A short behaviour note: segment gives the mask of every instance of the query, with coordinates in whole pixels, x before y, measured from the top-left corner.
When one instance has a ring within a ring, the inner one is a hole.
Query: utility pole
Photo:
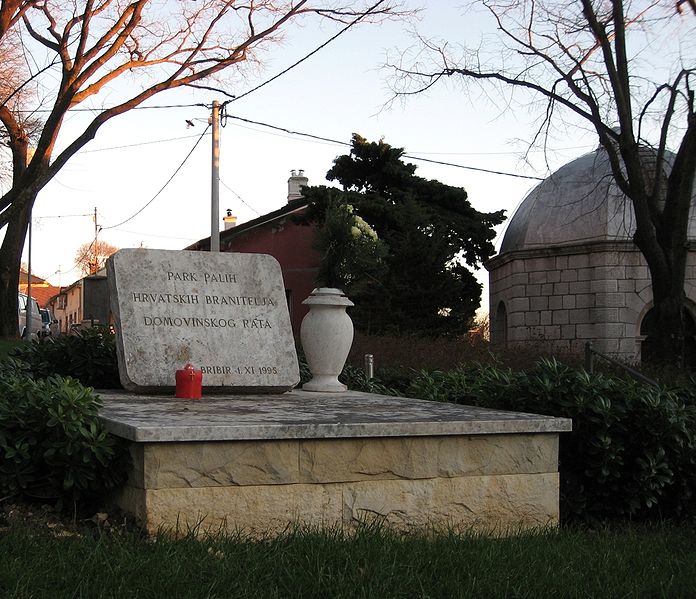
[[[93,221],[94,219],[94,232],[93,255],[93,259],[92,268],[90,268],[90,274],[96,274],[98,267],[98,245],[97,247],[98,239],[98,234],[97,211],[97,206],[94,209]]]
[[[25,315],[26,339],[27,341],[31,341],[32,322],[32,289],[31,285],[32,271],[32,217],[33,205],[29,213],[28,236],[28,248],[27,271],[27,298]]]
[[[212,130],[212,161],[211,184],[211,225],[210,252],[220,252],[220,247],[219,203],[219,182],[220,138],[219,124],[220,119],[219,110],[219,101],[213,101],[211,118]]]
[[[32,231],[33,209],[33,201],[29,210],[28,237],[27,281],[27,289],[26,293],[27,297],[26,309],[25,314],[26,340],[31,342],[32,320],[32,288],[31,284],[32,272]],[[26,169],[34,152],[27,147],[27,151],[24,158],[24,169]]]

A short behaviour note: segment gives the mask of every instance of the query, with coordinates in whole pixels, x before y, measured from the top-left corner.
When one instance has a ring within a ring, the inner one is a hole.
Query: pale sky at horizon
[[[348,143],[354,131],[373,141],[381,138],[411,154],[467,166],[544,177],[552,170],[595,147],[594,136],[580,132],[559,142],[554,155],[532,154],[529,165],[522,160],[525,144],[514,140],[529,139],[533,114],[497,108],[474,97],[474,106],[462,91],[446,84],[388,107],[387,71],[380,69],[388,49],[405,48],[413,43],[403,22],[387,22],[377,26],[366,24],[352,29],[309,60],[262,89],[228,106],[228,114]],[[93,212],[97,208],[101,239],[119,247],[179,249],[210,235],[210,135],[205,137],[166,189],[140,214],[118,228],[112,228],[144,206],[170,178],[206,127],[209,111],[201,106],[133,111],[106,124],[91,143],[71,161],[39,195],[34,210],[32,271],[55,284],[68,285],[80,277],[73,263],[78,246],[94,238]],[[327,184],[324,177],[336,156],[346,153],[348,147],[316,141],[229,119],[221,132],[220,224],[226,208],[232,209],[240,224],[281,207],[286,202],[287,182],[291,169],[304,169],[311,185]],[[416,174],[467,189],[471,203],[480,211],[506,210],[509,217],[536,181],[509,177],[414,161],[418,168]],[[231,94],[243,92],[266,80],[331,37],[340,27],[327,24],[288,31],[286,42],[270,51],[265,68],[237,85],[228,85]],[[462,17],[455,1],[443,0],[424,8],[418,28],[421,34],[463,41],[479,38],[486,26],[479,16]],[[148,103],[157,106],[225,101],[224,95],[193,90],[160,94]],[[74,112],[65,120],[66,141],[87,118],[84,113]],[[485,295],[481,307],[487,308]]]

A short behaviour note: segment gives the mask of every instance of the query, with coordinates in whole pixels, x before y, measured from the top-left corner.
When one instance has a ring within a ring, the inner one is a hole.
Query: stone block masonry
[[[119,371],[123,387],[134,392],[171,391],[175,384],[175,372],[189,362],[203,371],[204,393],[258,392],[275,393],[289,390],[299,382],[299,371],[280,265],[269,255],[175,251],[140,249],[125,249],[114,254],[107,263],[112,309],[116,324]]]
[[[652,305],[652,290],[647,268],[641,255],[633,246],[591,243],[552,249],[526,250],[515,255],[498,257],[491,260],[488,266],[492,268],[490,306],[492,330],[500,331],[503,325],[492,325],[500,313],[505,315],[505,336],[492,339],[494,343],[510,343],[521,344],[543,340],[560,352],[570,347],[573,352],[582,352],[586,341],[591,341],[596,349],[628,361],[634,361],[640,357],[641,338],[639,334],[642,318]],[[493,273],[502,266],[514,269],[520,281],[524,272],[529,272],[529,284],[512,285],[509,281],[494,278]],[[695,287],[687,281],[685,287],[688,297],[692,297]],[[696,253],[690,253],[688,269],[696,262]],[[538,325],[545,327],[540,335]],[[502,301],[505,311],[499,310]]]
[[[450,527],[500,533],[558,524],[558,433],[570,430],[570,420],[352,392],[334,395],[295,391],[281,395],[257,397],[243,395],[231,402],[219,397],[197,402],[120,394],[103,395],[102,418],[110,431],[130,440],[134,466],[129,482],[116,498],[119,506],[132,513],[151,533],[162,529],[180,533],[196,528],[199,532],[239,530],[259,536],[280,533],[291,525],[338,526],[350,531],[359,522],[374,520],[403,531]]]

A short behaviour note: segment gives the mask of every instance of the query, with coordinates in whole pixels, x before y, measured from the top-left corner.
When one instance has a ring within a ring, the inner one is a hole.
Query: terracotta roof
[[[53,286],[47,283],[39,284],[32,282],[31,291],[31,295],[37,302],[41,308],[45,308],[49,300],[60,292],[62,288],[60,287]],[[19,284],[20,292],[26,293],[27,289],[26,283]]]
[[[20,284],[27,285],[28,275],[27,271],[22,268],[19,273],[19,280]],[[41,284],[46,283],[46,281],[32,272],[31,279],[32,285],[37,284]]]

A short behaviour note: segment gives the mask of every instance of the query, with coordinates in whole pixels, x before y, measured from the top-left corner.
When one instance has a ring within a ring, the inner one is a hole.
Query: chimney
[[[233,215],[231,209],[226,209],[226,215],[223,219],[224,225],[224,231],[228,230],[236,226],[237,217]]]
[[[304,170],[301,169],[298,171],[292,169],[290,178],[288,180],[288,197],[287,195],[288,202],[302,198],[301,188],[308,185],[308,178],[304,174]]]

